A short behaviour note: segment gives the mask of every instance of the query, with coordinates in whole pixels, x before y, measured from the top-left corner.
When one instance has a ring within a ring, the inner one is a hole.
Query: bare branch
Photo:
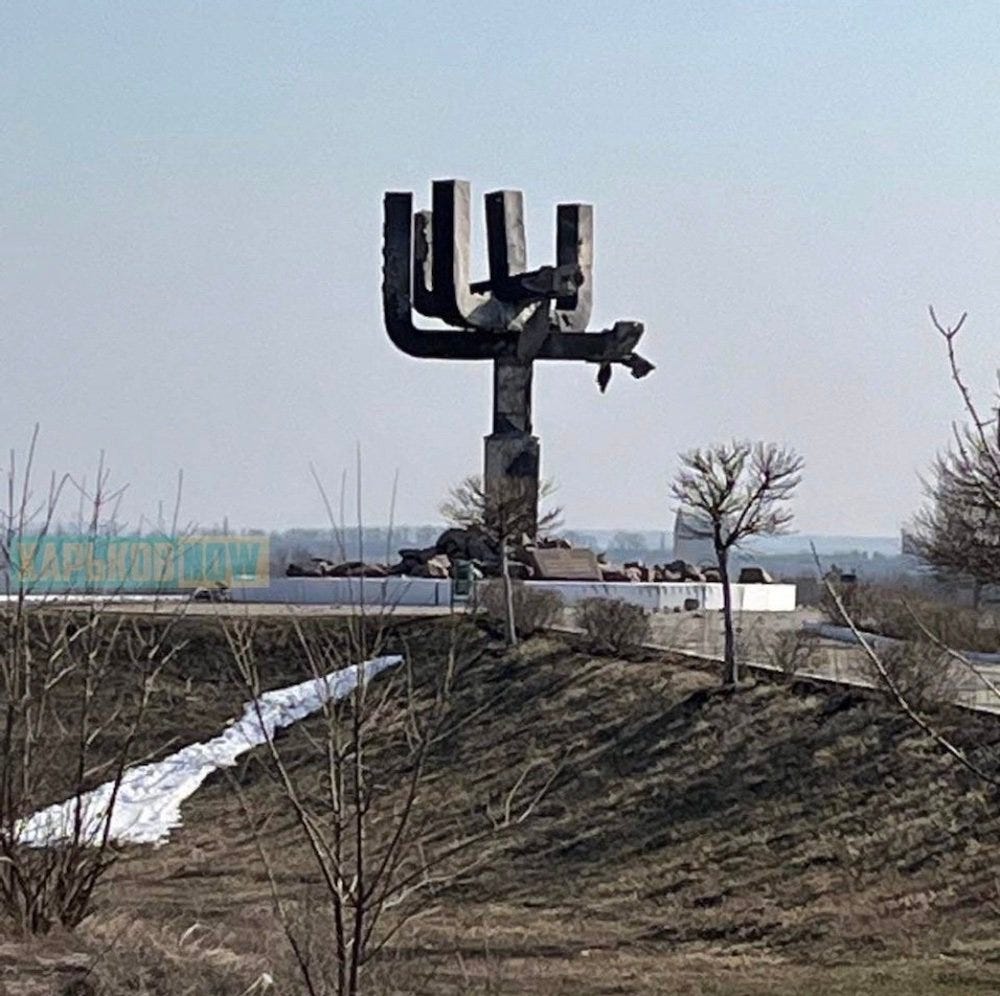
[[[965,753],[942,734],[910,704],[865,635],[859,628],[846,607],[840,594],[823,571],[814,545],[812,548],[813,556],[819,576],[845,623],[849,628],[897,705],[911,721],[965,768],[989,784],[1000,785],[1000,781],[971,761]]]

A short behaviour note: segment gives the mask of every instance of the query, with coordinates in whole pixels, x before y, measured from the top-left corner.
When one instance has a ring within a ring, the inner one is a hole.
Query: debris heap
[[[642,583],[720,582],[718,570],[713,566],[698,567],[683,560],[649,566],[636,561],[615,565],[606,562],[603,555],[586,548],[574,547],[563,538],[541,538],[534,542],[523,536],[521,543],[513,544],[509,552],[508,570],[513,578],[522,579]],[[484,531],[474,528],[448,528],[440,535],[434,545],[424,548],[403,548],[398,551],[399,561],[392,565],[357,561],[335,562],[325,558],[313,557],[308,564],[290,563],[285,571],[288,577],[381,577],[400,576],[443,579],[455,576],[457,564],[471,564],[474,576],[495,577],[500,574],[500,553],[497,545]],[[771,583],[771,577],[760,567],[746,567],[739,574],[739,583]]]

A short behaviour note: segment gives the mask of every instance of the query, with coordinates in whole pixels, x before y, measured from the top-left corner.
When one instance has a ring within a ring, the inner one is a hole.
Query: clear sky
[[[555,202],[592,200],[596,213],[595,329],[623,317],[647,323],[642,350],[659,368],[641,383],[619,371],[601,397],[589,365],[545,364],[536,376],[535,409],[545,475],[556,479],[568,526],[660,527],[672,521],[668,487],[678,451],[734,435],[788,442],[807,459],[796,524],[806,532],[891,534],[920,501],[919,473],[948,440],[950,421],[962,413],[924,310],[932,301],[947,318],[969,309],[962,362],[985,399],[1000,357],[1000,10],[997,2],[741,3],[716,2],[438,3],[21,3],[0,5],[0,443],[22,449],[36,420],[42,424],[41,467],[84,473],[103,447],[118,482],[130,482],[132,519],[171,496],[178,468],[184,468],[186,517],[268,527],[323,522],[308,462],[334,487],[362,444],[367,521],[384,521],[394,470],[400,473],[397,521],[432,521],[446,486],[479,467],[490,407],[489,366],[410,360],[387,342],[379,314],[381,192],[413,188],[425,202],[431,177],[467,177],[478,194],[504,186],[525,189],[531,264],[551,262]]]

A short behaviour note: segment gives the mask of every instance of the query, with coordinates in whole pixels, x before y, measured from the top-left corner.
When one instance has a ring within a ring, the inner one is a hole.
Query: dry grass
[[[805,682],[717,691],[712,677],[660,661],[597,660],[554,639],[534,639],[510,654],[495,639],[469,629],[481,653],[456,692],[459,727],[436,747],[419,814],[440,835],[466,831],[484,818],[477,800],[496,797],[511,772],[532,758],[566,758],[566,767],[537,815],[493,853],[489,862],[434,894],[434,908],[399,943],[372,982],[372,993],[684,993],[725,995],[767,993],[961,994],[1000,991],[997,863],[1000,803],[917,734],[874,693],[831,691]],[[218,774],[185,807],[185,825],[164,849],[131,848],[99,896],[99,909],[78,935],[0,951],[0,993],[58,993],[114,940],[89,982],[152,995],[243,991],[267,971],[281,993],[296,993],[250,835],[227,777]],[[273,805],[281,797],[254,755],[232,773],[259,812],[274,812],[266,832],[281,860],[279,885],[289,900],[306,905],[314,880],[290,820]],[[209,712],[236,714],[240,700],[218,666],[215,631],[206,627],[191,658],[191,730],[179,709],[161,720],[179,738],[209,723]],[[944,711],[940,723],[983,764],[994,766],[1000,731],[994,718]],[[446,638],[440,621],[403,624],[390,637],[394,649],[408,644],[417,678],[435,667]],[[282,741],[304,785],[316,760],[305,722]],[[269,685],[300,678],[301,665],[272,632]]]

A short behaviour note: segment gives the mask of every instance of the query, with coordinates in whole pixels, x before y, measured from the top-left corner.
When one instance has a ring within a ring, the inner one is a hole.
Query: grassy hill
[[[430,752],[414,815],[429,842],[455,841],[486,830],[514,787],[522,801],[548,783],[548,789],[524,823],[459,855],[429,894],[431,908],[399,934],[372,970],[372,992],[791,994],[795,993],[960,994],[1000,991],[999,795],[945,757],[875,693],[798,683],[758,683],[735,691],[716,689],[714,675],[662,659],[599,660],[565,639],[535,638],[513,653],[466,620],[397,622],[387,635],[388,648],[408,651],[416,697],[428,699],[457,624],[462,661],[444,733]],[[97,911],[75,934],[0,943],[0,990],[12,993],[244,993],[266,971],[280,993],[300,993],[272,907],[271,888],[246,813],[254,813],[279,895],[322,952],[328,925],[319,882],[284,794],[259,749],[233,772],[215,774],[184,808],[185,825],[162,848],[128,848],[102,888]],[[216,625],[189,621],[191,643],[167,676],[148,745],[189,742],[219,730],[244,701]],[[370,769],[386,774],[378,803],[387,814],[401,801],[406,731],[391,718],[371,739]],[[283,622],[265,622],[256,637],[267,687],[302,679],[305,667]],[[313,718],[280,737],[295,784],[306,791],[323,772],[322,720]],[[937,720],[984,766],[996,770],[1000,732],[996,719],[955,710]],[[385,689],[402,696],[405,683],[399,675]]]

